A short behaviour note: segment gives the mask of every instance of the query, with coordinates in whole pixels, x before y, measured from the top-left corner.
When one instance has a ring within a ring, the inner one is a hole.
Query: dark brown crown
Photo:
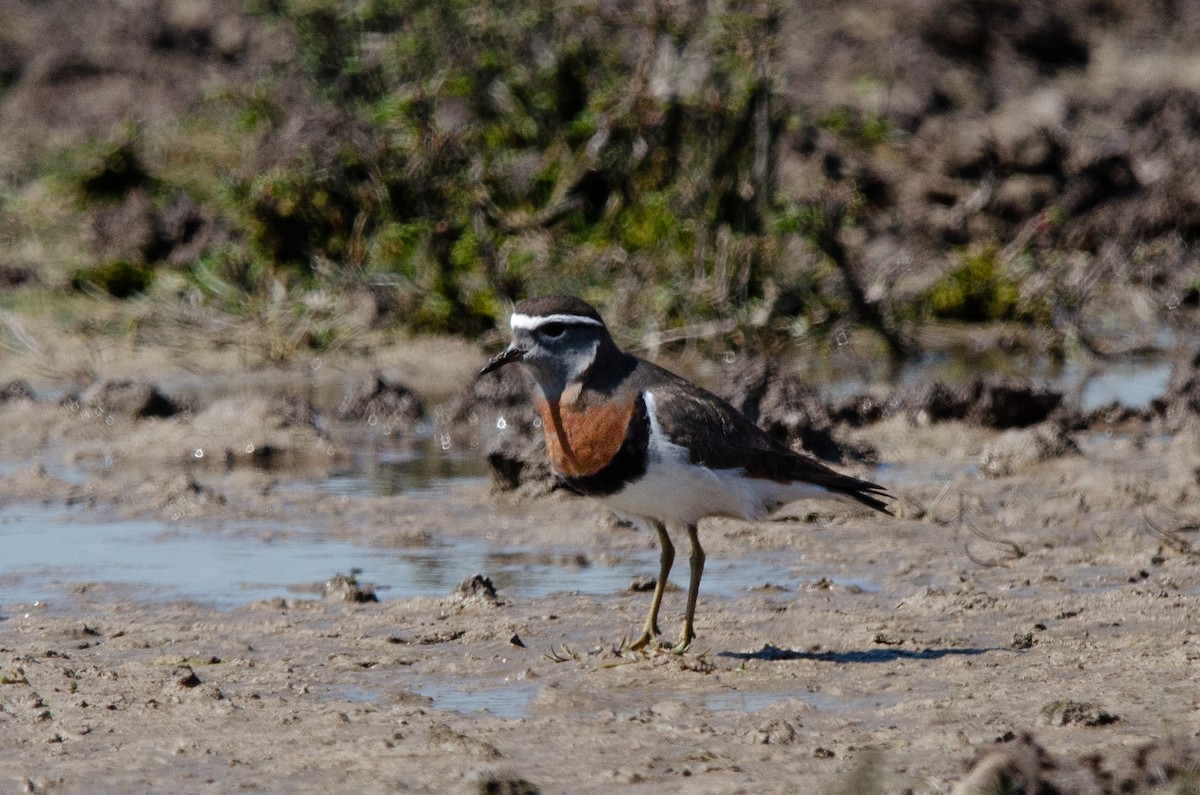
[[[531,317],[544,317],[557,314],[575,315],[590,318],[603,323],[603,319],[596,309],[586,302],[574,296],[558,295],[552,295],[522,300],[515,305],[514,314],[521,314]]]

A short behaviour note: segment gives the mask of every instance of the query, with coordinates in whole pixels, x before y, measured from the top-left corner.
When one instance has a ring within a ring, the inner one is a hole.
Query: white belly
[[[644,396],[651,426],[646,474],[617,493],[601,498],[608,507],[617,512],[656,520],[669,524],[693,525],[708,515],[758,520],[781,505],[803,498],[829,494],[824,488],[808,483],[784,483],[749,477],[740,469],[715,470],[690,463],[687,450],[666,438],[656,417],[653,394],[647,391]]]

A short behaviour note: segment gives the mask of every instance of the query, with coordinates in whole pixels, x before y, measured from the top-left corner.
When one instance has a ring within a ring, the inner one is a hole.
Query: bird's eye
[[[555,339],[559,338],[564,334],[566,327],[565,323],[555,322],[551,322],[540,326],[538,330],[544,337]]]

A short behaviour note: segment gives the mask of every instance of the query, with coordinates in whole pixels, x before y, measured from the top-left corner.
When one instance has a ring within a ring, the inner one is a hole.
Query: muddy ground
[[[896,519],[836,503],[797,504],[785,522],[710,521],[701,526],[709,561],[761,555],[805,571],[788,580],[756,583],[730,598],[701,594],[697,641],[686,655],[628,653],[619,646],[643,618],[650,594],[626,589],[597,596],[566,592],[533,599],[479,587],[441,596],[360,603],[304,594],[221,610],[194,602],[146,600],[103,582],[78,584],[68,600],[0,606],[0,790],[55,793],[184,792],[990,792],[997,781],[1039,792],[1195,791],[1200,730],[1200,542],[1195,533],[1200,427],[1193,419],[1171,434],[1145,421],[1077,432],[1046,456],[1023,452],[1046,427],[1000,432],[960,420],[928,424],[901,414],[839,435],[875,449],[879,467],[850,463],[848,469],[883,480],[899,495]],[[36,400],[15,397],[0,404],[0,504],[77,505],[77,516],[154,518],[197,529],[231,517],[264,517],[368,545],[401,547],[472,539],[561,555],[582,566],[654,549],[652,535],[614,523],[589,503],[556,494],[529,500],[466,483],[439,497],[340,497],[310,485],[349,451],[297,410],[262,397],[270,392],[327,391],[370,370],[365,360],[298,363],[293,371],[251,372],[216,357],[163,356],[161,351],[91,349],[89,362],[108,361],[111,376],[148,375],[167,396],[194,395],[175,416],[136,418],[130,404],[97,408],[44,366],[30,371]],[[440,404],[484,357],[468,345],[426,343],[380,352],[373,364]],[[244,443],[277,450],[271,467],[238,457]],[[683,595],[668,593],[664,631],[676,633]],[[455,712],[483,693],[495,712]],[[196,384],[224,384],[226,397],[213,398]]]

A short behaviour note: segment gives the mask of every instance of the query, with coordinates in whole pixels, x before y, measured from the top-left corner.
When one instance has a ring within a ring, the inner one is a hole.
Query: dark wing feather
[[[890,515],[884,499],[892,497],[882,486],[837,472],[812,458],[794,451],[774,439],[725,401],[695,385],[648,362],[640,361],[637,381],[653,392],[658,410],[656,414],[663,431],[670,440],[688,449],[692,462],[714,469],[743,468],[749,476],[784,482],[803,481],[817,485]]]

